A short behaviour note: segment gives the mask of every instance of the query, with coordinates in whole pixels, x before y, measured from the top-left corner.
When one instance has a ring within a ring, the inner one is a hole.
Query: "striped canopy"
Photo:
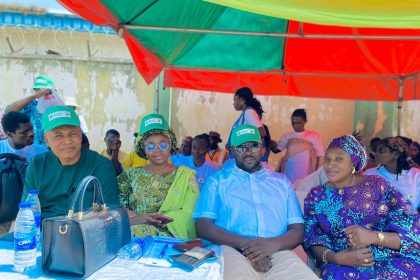
[[[59,0],[64,6],[95,24],[113,27],[125,40],[139,71],[147,83],[151,83],[163,71],[164,86],[221,92],[233,92],[239,87],[250,86],[256,94],[269,95],[283,95],[364,100],[384,100],[388,101],[420,99],[418,84],[420,65],[420,29],[418,29],[419,15],[411,8],[405,19],[398,17],[401,10],[395,10],[395,26],[390,25],[390,12],[382,14],[380,18],[389,21],[380,28],[362,27],[371,25],[366,22],[378,22],[372,9],[353,8],[351,20],[345,15],[330,17],[331,13],[344,7],[339,5],[334,8],[324,4],[339,2],[358,3],[379,1],[331,1],[323,0],[316,14],[323,14],[331,18],[327,21],[319,21],[319,16],[312,16],[308,11],[312,7],[307,5],[306,10],[295,4],[294,9],[304,16],[296,16],[297,12],[285,19],[286,14],[276,12],[284,6],[311,1],[277,1],[273,0],[239,1],[213,1],[224,5],[198,0]],[[321,13],[323,7],[330,7]],[[317,23],[303,23],[294,20]],[[347,18],[345,22],[337,20]]]

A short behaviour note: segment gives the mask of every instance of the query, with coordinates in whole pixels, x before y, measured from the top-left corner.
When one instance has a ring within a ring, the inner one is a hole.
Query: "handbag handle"
[[[83,219],[83,205],[85,193],[87,188],[90,184],[92,181],[94,189],[93,203],[92,201],[93,208],[97,207],[96,198],[96,192],[98,195],[98,197],[102,203],[102,207],[103,211],[107,211],[108,209],[104,200],[101,186],[100,182],[96,177],[92,176],[87,176],[80,182],[74,194],[68,214],[68,218],[73,218],[75,205],[79,197],[80,197],[80,202],[79,206],[78,219],[81,220]]]

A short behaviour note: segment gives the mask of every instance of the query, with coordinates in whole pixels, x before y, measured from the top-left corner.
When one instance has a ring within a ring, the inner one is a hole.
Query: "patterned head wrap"
[[[177,145],[176,137],[174,133],[171,129],[166,130],[154,129],[153,129],[148,131],[141,135],[138,135],[135,142],[135,150],[138,155],[143,159],[147,159],[147,157],[144,148],[144,143],[146,139],[153,135],[160,134],[165,136],[170,140],[170,144],[171,148],[170,149],[172,155],[175,152]]]
[[[363,145],[357,141],[355,137],[351,135],[345,135],[338,138],[333,139],[329,144],[328,148],[337,147],[342,149],[349,155],[354,166],[357,172],[362,170],[365,166],[367,162],[367,154],[365,149]]]
[[[396,151],[402,154],[408,151],[408,146],[406,142],[401,138],[397,136],[398,137],[390,137],[382,139],[378,145],[385,146],[389,147],[389,148],[391,151],[392,152]]]

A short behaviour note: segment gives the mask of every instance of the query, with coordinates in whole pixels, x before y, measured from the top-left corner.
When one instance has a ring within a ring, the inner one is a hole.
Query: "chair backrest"
[[[0,154],[0,223],[12,221],[16,218],[19,207],[19,203],[21,199],[24,186],[24,175],[28,164],[27,164],[25,160],[14,154],[9,153]]]
[[[303,213],[304,209],[304,200],[306,196],[308,193],[308,191],[301,190],[297,190],[295,191],[299,201],[302,211]],[[319,271],[317,271],[315,261],[312,257],[311,255],[307,255],[307,263],[308,267],[314,271],[319,277]]]

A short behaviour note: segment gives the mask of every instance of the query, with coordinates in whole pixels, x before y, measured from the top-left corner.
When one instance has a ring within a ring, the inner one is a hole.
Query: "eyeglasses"
[[[242,145],[235,147],[236,152],[239,154],[243,153],[247,150],[249,149],[252,152],[256,152],[260,151],[260,144],[256,143],[252,144]]]
[[[161,142],[158,144],[154,143],[150,143],[146,144],[145,148],[147,152],[155,152],[158,145],[159,147],[159,149],[163,151],[168,150],[170,148],[170,144],[166,142]]]

